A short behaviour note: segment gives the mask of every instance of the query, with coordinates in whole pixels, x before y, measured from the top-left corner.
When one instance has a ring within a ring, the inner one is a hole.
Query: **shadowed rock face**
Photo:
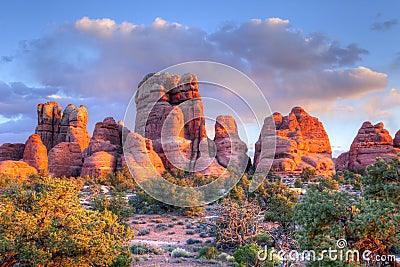
[[[318,175],[326,176],[335,173],[334,166],[331,154],[331,148],[328,136],[321,122],[317,118],[310,116],[302,107],[295,107],[287,116],[277,113],[273,113],[273,120],[275,124],[276,133],[276,137],[271,133],[267,133],[269,128],[265,123],[259,138],[255,146],[255,156],[254,163],[256,168],[261,161],[269,156],[270,151],[264,151],[268,142],[271,142],[270,138],[276,138],[276,148],[275,154],[271,169],[276,173],[285,175],[290,174],[299,174],[303,169],[307,167],[315,169]]]
[[[384,127],[383,123],[379,123],[373,126],[370,122],[364,122],[358,132],[350,147],[350,151],[342,154],[338,158],[336,164],[336,169],[339,170],[348,169],[352,171],[365,169],[369,165],[374,163],[378,157],[388,160],[400,153],[398,146],[397,140],[394,142],[388,131]],[[399,134],[399,132],[395,135]]]
[[[240,169],[246,168],[249,161],[249,158],[247,154],[247,147],[245,143],[239,138],[238,129],[235,121],[232,116],[218,116],[216,120],[215,129],[215,136],[214,140],[216,147],[216,156],[218,161],[222,166],[226,168],[230,163]]]
[[[83,163],[81,149],[79,143],[73,142],[61,142],[55,146],[51,149],[48,155],[49,161],[49,173],[54,177],[60,177],[65,175],[67,177],[75,177],[80,175]]]
[[[395,148],[399,148],[400,150],[400,129],[395,135],[395,137],[393,141],[394,142],[394,146]]]
[[[41,139],[39,135],[35,134],[34,134],[30,136],[26,142],[23,157],[23,161],[30,165],[38,170],[47,170],[48,166],[48,162],[47,149],[45,145],[43,144]]]
[[[37,108],[38,120],[38,124],[35,133],[39,135],[43,143],[46,147],[48,151],[55,145],[58,143],[58,137],[60,130],[60,124],[62,116],[62,110],[58,103],[54,102],[48,102],[44,104],[39,104]]]
[[[0,161],[10,160],[17,161],[22,159],[25,146],[25,144],[18,143],[14,144],[8,143],[6,143],[0,146]]]

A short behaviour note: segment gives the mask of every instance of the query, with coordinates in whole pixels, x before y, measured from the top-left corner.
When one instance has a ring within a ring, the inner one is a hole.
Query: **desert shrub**
[[[303,184],[300,179],[296,179],[294,183],[294,187],[297,188],[302,188]]]
[[[182,257],[186,258],[190,256],[190,253],[188,252],[184,249],[180,248],[178,248],[174,249],[171,253],[171,257],[175,258],[179,258]]]
[[[195,231],[191,230],[187,230],[186,233],[188,235],[194,235],[195,233]]]
[[[130,248],[132,254],[137,255],[142,255],[150,253],[150,251],[148,247],[144,245],[136,244],[138,245],[132,245]]]
[[[215,259],[217,257],[218,253],[218,251],[216,247],[210,247],[206,246],[202,248],[199,251],[198,257],[201,258],[211,259]]]
[[[92,201],[92,209],[100,211],[108,210],[118,216],[118,222],[126,222],[128,218],[132,216],[135,210],[133,206],[127,205],[127,202],[125,198],[125,193],[113,190],[115,191],[111,191],[111,196],[108,198],[106,195],[102,194],[97,195]]]
[[[0,196],[0,266],[12,266],[17,263],[26,266],[49,266],[108,266],[123,258],[126,251],[125,247],[133,236],[133,231],[117,222],[117,216],[106,210],[102,212],[98,211],[86,210],[81,206],[79,195],[80,188],[72,183],[58,178],[41,177],[37,179],[32,179],[20,185],[14,184],[2,189]]]
[[[307,167],[303,169],[300,175],[301,180],[304,182],[309,182],[316,177],[316,170],[313,168]]]
[[[108,267],[129,267],[131,264],[132,260],[132,256],[130,252],[128,251],[127,251],[118,256],[117,259]]]
[[[202,243],[202,241],[197,239],[193,239],[191,238],[187,240],[186,243],[186,244],[190,245],[193,244],[197,244]]]
[[[267,244],[271,242],[271,236],[265,233],[258,235],[255,237],[255,242],[256,240],[257,244]]]
[[[201,232],[199,235],[199,237],[204,238],[208,237],[208,234],[204,232]]]
[[[141,236],[150,234],[150,229],[143,229],[138,232],[138,236]]]
[[[217,243],[222,246],[235,247],[241,246],[249,242],[263,230],[262,223],[264,215],[260,207],[256,201],[251,201],[245,200],[237,201],[227,198],[223,202],[217,209],[218,217],[214,230],[216,235]]]
[[[259,260],[258,255],[259,251],[264,251],[264,248],[261,247],[256,244],[248,244],[246,245],[238,248],[233,255],[234,258],[236,262],[239,266],[251,266],[255,267],[268,266],[272,267],[274,266],[273,262],[269,262],[268,255],[265,261]],[[265,256],[262,253],[261,256]]]

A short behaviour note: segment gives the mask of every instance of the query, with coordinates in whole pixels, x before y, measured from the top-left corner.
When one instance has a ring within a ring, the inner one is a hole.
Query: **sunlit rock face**
[[[369,121],[363,123],[352,143],[349,151],[340,155],[337,160],[336,165],[336,169],[339,170],[347,169],[352,171],[365,169],[369,165],[375,163],[377,157],[389,160],[397,155],[400,151],[398,140],[400,135],[399,132],[395,135],[395,139],[393,140],[390,134],[384,127],[384,123],[378,123],[374,125]]]
[[[40,136],[36,134],[32,134],[28,139],[25,144],[25,147],[23,157],[23,161],[27,163],[38,170],[47,170],[48,166],[48,160],[47,149],[46,147],[43,143]]]
[[[268,143],[272,143],[271,138],[275,138],[276,147],[275,154],[271,169],[275,173],[283,175],[299,175],[305,167],[315,169],[317,174],[323,176],[328,176],[335,173],[334,164],[332,158],[330,142],[327,134],[321,122],[317,118],[310,116],[302,107],[294,107],[286,117],[277,112],[273,114],[273,120],[275,124],[275,131],[270,127],[265,123],[259,138],[255,146],[255,156],[254,161],[255,167],[263,168],[258,164],[266,164],[269,160],[262,160],[271,157],[271,151],[266,149]]]

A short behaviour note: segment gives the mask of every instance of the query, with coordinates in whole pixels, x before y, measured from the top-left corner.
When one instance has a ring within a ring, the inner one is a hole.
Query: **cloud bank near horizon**
[[[208,32],[196,27],[190,27],[158,18],[150,25],[139,25],[128,22],[118,23],[110,19],[92,19],[84,17],[71,24],[65,24],[38,39],[24,41],[16,54],[3,56],[0,64],[16,69],[20,74],[21,80],[16,83],[6,81],[0,82],[0,93],[4,96],[0,101],[0,112],[8,124],[0,124],[3,129],[0,133],[0,140],[5,134],[15,132],[10,125],[11,120],[16,122],[21,119],[34,121],[36,105],[40,102],[56,100],[65,107],[69,102],[77,105],[84,104],[88,107],[91,125],[107,116],[115,116],[122,119],[125,108],[143,76],[150,72],[158,71],[172,65],[188,61],[205,60],[220,62],[234,67],[244,72],[256,82],[270,102],[272,109],[286,113],[293,106],[302,105],[316,113],[328,112],[341,106],[341,101],[356,100],[386,90],[387,75],[358,64],[368,52],[354,43],[342,44],[321,33],[306,34],[292,26],[289,21],[278,18],[271,18],[264,20],[255,19],[241,24],[227,23],[213,32]],[[341,112],[352,112],[350,107],[341,109]],[[40,86],[27,86],[30,82]]]

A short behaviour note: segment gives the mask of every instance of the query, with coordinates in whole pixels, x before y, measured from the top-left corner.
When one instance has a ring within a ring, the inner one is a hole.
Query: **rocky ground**
[[[128,222],[135,232],[135,237],[131,244],[133,247],[138,246],[139,248],[136,255],[134,249],[133,261],[132,266],[230,266],[233,264],[225,259],[220,258],[215,260],[199,259],[197,257],[199,249],[205,246],[213,246],[214,237],[209,236],[209,225],[213,218],[207,210],[207,215],[199,218],[191,218],[175,214],[153,215],[136,215]],[[171,253],[175,248],[182,248],[189,252],[189,257],[172,258]],[[146,253],[141,251],[141,247],[145,247]]]

